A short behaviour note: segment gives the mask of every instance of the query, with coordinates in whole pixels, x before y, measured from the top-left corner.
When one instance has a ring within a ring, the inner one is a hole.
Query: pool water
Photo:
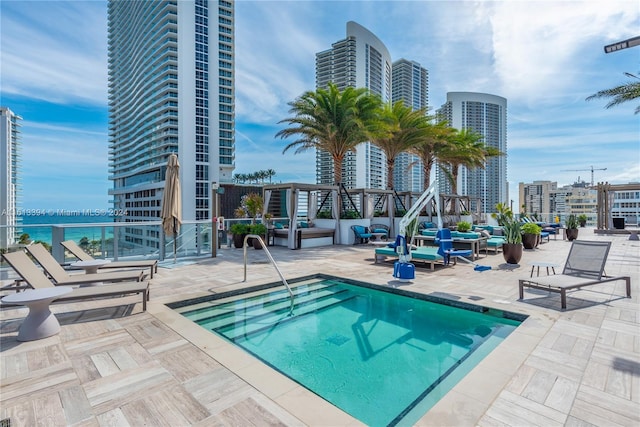
[[[291,284],[295,297],[294,311],[291,317],[289,294],[281,283],[249,289],[250,293],[217,295],[211,298],[183,301],[169,306],[199,325],[226,338],[321,397],[368,425],[412,425],[524,320],[524,316],[353,281],[321,275],[301,279]]]

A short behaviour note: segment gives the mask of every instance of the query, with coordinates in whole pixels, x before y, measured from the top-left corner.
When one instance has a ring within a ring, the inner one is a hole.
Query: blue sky
[[[602,46],[640,35],[640,7],[636,0],[564,1],[236,1],[236,174],[270,168],[276,171],[275,181],[315,182],[315,159],[312,152],[300,155],[281,153],[288,141],[273,138],[281,126],[276,123],[289,115],[287,103],[314,86],[314,53],[330,48],[332,42],[345,38],[346,22],[353,19],[378,36],[388,48],[393,60],[404,58],[416,61],[429,70],[429,103],[436,109],[445,102],[448,91],[487,92],[508,99],[508,175],[511,196],[518,204],[517,183],[549,179],[563,185],[592,178],[589,170],[577,172],[565,170],[596,168],[594,180],[621,183],[640,180],[640,116],[633,114],[637,102],[605,110],[606,100],[584,101],[592,93],[630,81],[623,73],[640,73],[640,47],[605,54]],[[22,129],[23,207],[31,209],[108,209],[107,19],[105,1],[24,1],[0,0],[0,105],[8,107],[24,118]]]

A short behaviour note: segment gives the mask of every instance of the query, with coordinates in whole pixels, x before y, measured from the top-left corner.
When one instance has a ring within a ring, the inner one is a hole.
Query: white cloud
[[[243,1],[236,1],[236,119],[238,125],[236,166],[239,174],[272,167],[278,172],[277,180],[315,181],[315,160],[312,151],[301,155],[280,153],[288,141],[274,140],[276,123],[289,115],[287,103],[315,85],[315,53],[330,48],[332,43],[345,37],[346,22],[353,19],[377,35],[389,49],[393,59],[414,59],[430,70],[430,104],[437,107],[445,101],[447,91],[479,91],[504,96],[508,101],[509,179],[513,182],[547,179],[569,184],[578,176],[563,169],[581,169],[591,165],[609,168],[600,177],[616,183],[638,180],[639,125],[631,104],[604,110],[604,101],[584,102],[588,95],[624,82],[623,72],[638,72],[638,47],[605,56],[602,46],[637,35],[640,12],[636,1],[427,1]],[[106,113],[107,80],[106,1],[49,1],[31,2],[2,0],[1,30],[2,94],[28,97],[63,104],[87,104],[103,106]],[[107,151],[104,132],[88,126],[78,117],[57,117],[54,113],[41,123],[24,113],[25,187],[43,199],[69,189],[72,175],[77,182],[94,184],[87,194],[99,193],[106,200]],[[50,159],[62,162],[63,175],[57,176]]]
[[[638,8],[636,2],[564,1],[559,2],[549,1],[526,2],[512,1],[491,2],[491,7],[487,9],[492,25],[495,73],[501,84],[501,94],[509,99],[516,99],[529,106],[554,100],[548,97],[579,87],[585,83],[584,74],[594,59],[602,54],[602,46],[611,41],[611,37],[620,37],[637,32]]]
[[[94,104],[106,104],[107,89],[106,8],[106,2],[29,2],[22,8],[20,2],[3,1],[2,34],[1,40],[2,82],[2,90],[4,94],[17,95],[59,103],[88,102]]]

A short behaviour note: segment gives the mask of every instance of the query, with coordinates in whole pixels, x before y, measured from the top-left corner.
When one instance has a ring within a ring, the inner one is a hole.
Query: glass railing
[[[48,224],[22,224],[15,226],[0,226],[0,233],[7,234],[11,229],[15,229],[15,236],[30,235],[20,243],[13,243],[0,248],[1,252],[20,250],[29,244],[40,241],[49,249],[56,260],[62,264],[72,262],[78,259],[64,252],[61,242],[67,240],[73,240],[95,258],[117,260],[149,259],[168,260],[212,256],[212,224],[210,220],[184,221],[177,236],[167,236],[163,231],[161,221]],[[0,280],[13,279],[18,277],[5,263],[0,263]],[[226,232],[218,231],[219,246],[226,245]]]

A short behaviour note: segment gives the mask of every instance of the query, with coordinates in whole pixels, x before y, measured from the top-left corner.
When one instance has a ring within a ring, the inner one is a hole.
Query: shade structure
[[[169,158],[166,171],[164,192],[163,194],[161,216],[163,229],[165,234],[173,237],[174,255],[174,262],[176,261],[177,245],[177,237],[182,223],[181,208],[181,194],[179,174],[179,163],[176,154],[171,154]]]

